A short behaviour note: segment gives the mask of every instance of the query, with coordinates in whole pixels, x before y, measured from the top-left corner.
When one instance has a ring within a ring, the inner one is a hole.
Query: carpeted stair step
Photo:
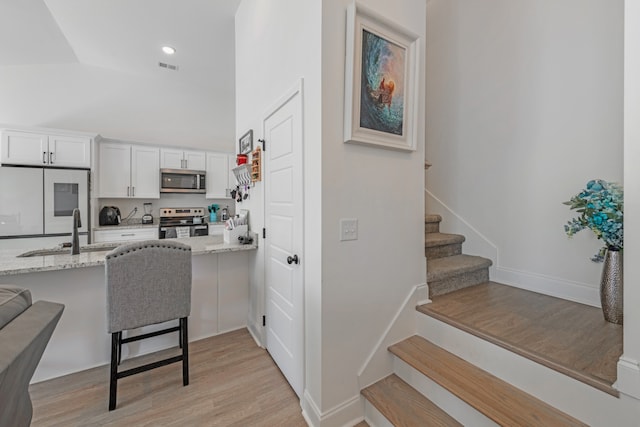
[[[429,215],[425,215],[425,233],[438,233],[439,231],[439,225],[442,220],[442,216],[435,214],[427,214]]]
[[[499,425],[504,426],[586,426],[583,423],[504,381],[432,343],[419,336],[413,336],[390,347],[389,351],[404,362],[466,403]],[[427,423],[418,423],[412,425],[431,425]]]
[[[362,394],[393,426],[459,426],[463,426],[436,405],[397,376],[393,374],[362,390]]]
[[[462,244],[465,240],[464,236],[455,234],[439,233],[427,233],[425,237],[425,254],[427,259],[433,259],[462,254]]]
[[[489,268],[492,264],[491,260],[483,257],[466,255],[463,254],[433,259],[427,259],[427,282],[429,289],[429,297],[445,294],[460,289],[486,282],[489,280]]]

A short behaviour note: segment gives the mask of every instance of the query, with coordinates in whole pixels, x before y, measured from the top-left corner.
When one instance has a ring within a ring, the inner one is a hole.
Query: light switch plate
[[[358,220],[355,218],[345,218],[340,220],[340,241],[357,240],[358,236]]]

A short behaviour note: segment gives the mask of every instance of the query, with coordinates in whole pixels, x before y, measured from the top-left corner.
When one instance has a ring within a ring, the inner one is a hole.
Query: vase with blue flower
[[[591,260],[595,262],[604,262],[600,283],[600,298],[605,319],[611,323],[622,324],[623,320],[623,222],[623,188],[618,184],[599,179],[588,181],[585,189],[564,203],[577,212],[579,216],[570,220],[563,228],[569,237],[586,228],[592,230],[598,239],[602,240],[604,244]]]

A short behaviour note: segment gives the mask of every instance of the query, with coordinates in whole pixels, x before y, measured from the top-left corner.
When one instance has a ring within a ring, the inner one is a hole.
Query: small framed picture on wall
[[[253,132],[254,131],[250,130],[244,134],[239,140],[239,153],[242,154],[247,154],[251,152],[253,148]]]

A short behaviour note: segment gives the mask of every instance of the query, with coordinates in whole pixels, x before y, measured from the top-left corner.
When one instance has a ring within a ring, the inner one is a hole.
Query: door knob
[[[299,259],[297,255],[292,256],[288,256],[287,259],[287,263],[290,264],[294,263],[297,264],[299,263]]]

